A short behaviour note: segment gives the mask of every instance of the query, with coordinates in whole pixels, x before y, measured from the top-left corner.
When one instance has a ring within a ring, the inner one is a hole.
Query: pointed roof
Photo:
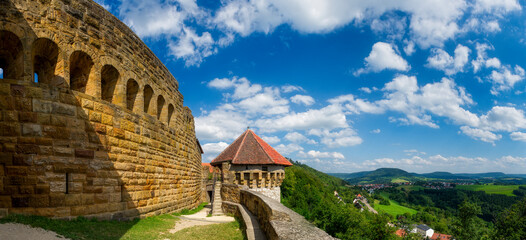
[[[258,136],[251,130],[248,129],[211,162],[211,165],[216,165],[226,161],[231,161],[231,164],[238,165],[248,165],[252,164],[263,165],[280,165],[291,166],[292,164],[284,157]]]

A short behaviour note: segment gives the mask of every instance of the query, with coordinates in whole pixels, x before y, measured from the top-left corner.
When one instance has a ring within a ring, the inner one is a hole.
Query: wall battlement
[[[9,213],[21,213],[57,217],[91,216],[107,219],[126,219],[164,213],[197,206],[201,200],[201,153],[196,139],[192,112],[183,105],[183,98],[178,89],[178,83],[162,63],[127,26],[94,2],[86,0],[8,0],[0,2],[0,68],[4,71],[0,85],[0,216]]]

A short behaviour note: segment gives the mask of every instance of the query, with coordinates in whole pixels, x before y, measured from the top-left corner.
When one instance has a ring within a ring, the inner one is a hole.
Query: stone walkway
[[[62,240],[66,239],[59,235],[54,232],[45,230],[40,228],[34,228],[30,226],[16,223],[8,223],[4,224],[0,224],[0,240],[24,240],[28,239],[49,240]]]
[[[234,217],[226,216],[215,216],[207,217],[207,216],[211,209],[211,205],[208,205],[200,211],[194,214],[190,215],[186,215],[178,216],[181,220],[176,221],[176,225],[168,232],[174,233],[183,229],[195,226],[215,224],[222,223],[226,223],[235,221]]]

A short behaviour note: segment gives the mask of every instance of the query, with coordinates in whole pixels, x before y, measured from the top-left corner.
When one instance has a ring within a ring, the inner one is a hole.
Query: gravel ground
[[[174,228],[169,231],[170,233],[174,233],[181,230],[189,227],[214,224],[225,223],[235,221],[234,217],[224,216],[215,216],[207,217],[208,212],[211,210],[211,206],[207,205],[206,207],[201,210],[201,211],[191,215],[187,215],[179,216],[180,219],[175,224]]]
[[[50,240],[67,239],[59,235],[54,232],[49,231],[39,228],[34,228],[26,225],[15,223],[7,223],[5,224],[0,224],[0,239],[3,240]]]

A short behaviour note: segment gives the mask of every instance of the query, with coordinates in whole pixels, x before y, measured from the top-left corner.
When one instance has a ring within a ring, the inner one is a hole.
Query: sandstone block
[[[12,203],[11,196],[0,196],[0,208],[8,208],[12,207]]]
[[[51,181],[49,184],[50,188],[49,189],[51,193],[65,193],[66,189],[66,182],[64,181]]]
[[[67,115],[71,116],[75,116],[76,114],[76,110],[77,108],[75,106],[62,103],[54,102],[52,104],[52,113],[57,114]]]
[[[82,107],[85,108],[92,110],[93,108],[93,101],[86,99],[82,99]]]
[[[93,122],[101,122],[102,118],[102,114],[98,112],[93,111],[89,111],[89,120]]]
[[[53,194],[53,193],[49,195],[49,203],[50,207],[58,207],[65,206],[65,195],[62,191],[62,193]],[[64,188],[65,190],[65,185]]]
[[[75,149],[75,157],[85,158],[92,159],[94,158],[94,152],[93,150],[79,149]]]
[[[42,126],[38,124],[35,124],[26,123],[22,124],[22,135],[25,136],[42,136]]]
[[[82,199],[81,194],[65,194],[65,205],[68,206],[77,206],[81,205],[82,201]]]
[[[34,112],[47,113],[52,113],[52,102],[38,99],[32,99],[33,109]]]
[[[37,208],[49,207],[49,196],[47,195],[32,195],[30,198],[29,206]]]
[[[3,117],[4,121],[9,122],[17,122],[19,121],[19,117],[17,113],[17,111],[4,111],[3,113]]]
[[[106,125],[113,126],[113,118],[112,116],[107,114],[103,114],[102,117],[102,123]]]

